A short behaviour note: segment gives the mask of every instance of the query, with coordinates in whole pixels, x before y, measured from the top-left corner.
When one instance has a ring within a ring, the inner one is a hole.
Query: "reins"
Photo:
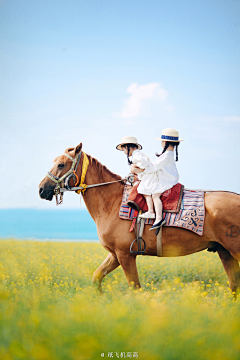
[[[87,189],[100,186],[107,185],[123,181],[129,181],[130,183],[134,182],[134,178],[131,174],[125,178],[122,178],[118,180],[102,183],[96,184],[92,184],[88,185],[84,183],[86,174],[88,168],[89,162],[88,158],[84,152],[80,151],[76,158],[72,157],[67,153],[62,154],[66,156],[72,161],[72,165],[69,171],[60,178],[56,176],[49,172],[47,173],[47,177],[49,177],[56,185],[54,189],[54,195],[56,198],[56,205],[62,205],[64,192],[69,191],[74,191],[83,195],[86,190]],[[78,177],[76,173],[78,166],[80,162],[81,155],[83,152],[83,161],[81,178],[80,183]],[[72,187],[68,184],[72,176],[77,180],[74,187]],[[60,197],[60,202],[58,199],[58,194]],[[77,186],[78,184],[79,182],[79,186]]]
[[[61,188],[60,187],[61,192],[72,191],[84,190],[85,191],[87,189],[100,186],[106,185],[114,183],[123,181],[127,181],[129,179],[127,178],[121,178],[121,179],[114,181],[102,183],[89,185],[83,184],[87,187],[78,186],[80,187],[72,187],[71,189]],[[80,194],[80,191],[79,192]]]

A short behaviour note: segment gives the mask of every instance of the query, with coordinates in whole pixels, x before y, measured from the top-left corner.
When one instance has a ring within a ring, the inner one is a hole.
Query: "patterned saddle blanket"
[[[205,216],[204,195],[204,191],[183,190],[182,197],[180,205],[180,209],[178,213],[167,212],[163,212],[163,217],[166,222],[163,226],[169,226],[178,227],[189,230],[201,236],[203,235],[204,222]],[[138,210],[132,208],[127,204],[129,195],[132,189],[129,185],[125,185],[119,215],[120,218],[126,220],[135,220],[138,214]],[[145,224],[148,225],[152,225],[154,221],[150,219],[146,219]],[[130,231],[134,230],[132,225]]]

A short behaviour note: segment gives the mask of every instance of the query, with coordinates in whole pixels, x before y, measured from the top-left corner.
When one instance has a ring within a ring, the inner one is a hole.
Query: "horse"
[[[130,246],[135,237],[133,232],[129,232],[131,222],[119,218],[119,213],[124,187],[124,182],[120,176],[113,173],[96,159],[89,155],[82,152],[82,142],[74,148],[68,148],[63,155],[57,157],[51,170],[39,184],[39,198],[51,201],[56,193],[56,189],[60,187],[60,181],[70,174],[68,185],[74,188],[73,163],[76,167],[74,173],[77,178],[81,180],[84,163],[84,155],[89,162],[85,177],[85,183],[90,185],[82,195],[87,208],[96,225],[98,237],[102,246],[109,252],[106,258],[94,273],[92,278],[93,284],[98,291],[102,293],[101,283],[105,276],[121,265],[126,277],[129,287],[141,288],[136,263],[136,254],[130,253]],[[162,257],[184,256],[208,249],[210,251],[217,251],[229,280],[229,287],[235,295],[240,286],[240,198],[239,194],[224,191],[204,192],[205,208],[205,221],[203,235],[201,236],[182,228],[162,226]],[[146,225],[143,234],[146,244],[146,248],[143,256],[157,256],[157,246],[155,233],[149,230],[150,225]],[[106,184],[105,186],[95,186],[94,184]]]

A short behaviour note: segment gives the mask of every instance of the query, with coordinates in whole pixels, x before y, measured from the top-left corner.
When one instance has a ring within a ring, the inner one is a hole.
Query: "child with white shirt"
[[[146,154],[141,151],[142,147],[142,146],[138,143],[136,138],[132,136],[126,136],[121,139],[121,144],[117,145],[117,150],[124,151],[128,158],[128,161],[129,165],[134,164],[137,168],[142,169],[148,169],[149,173],[142,172],[138,174],[138,177],[141,182],[148,183],[153,183],[157,181],[157,177],[155,172],[154,174],[153,172],[150,159]]]

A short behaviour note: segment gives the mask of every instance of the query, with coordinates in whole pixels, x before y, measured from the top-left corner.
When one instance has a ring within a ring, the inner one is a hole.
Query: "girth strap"
[[[158,257],[162,257],[163,256],[162,241],[162,226],[161,226],[158,233],[157,234],[157,255]]]

